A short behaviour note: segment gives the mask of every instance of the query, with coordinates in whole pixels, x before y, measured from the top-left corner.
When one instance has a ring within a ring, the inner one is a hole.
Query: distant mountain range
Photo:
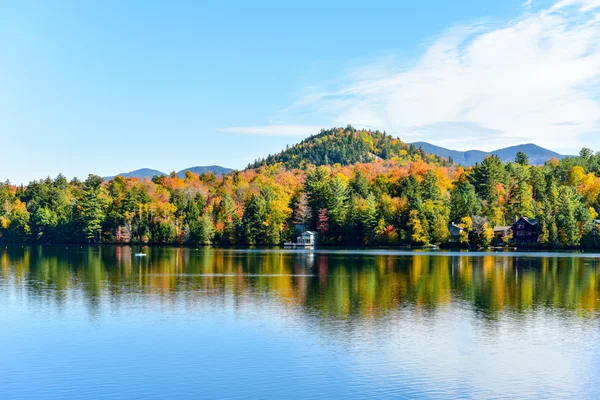
[[[324,165],[337,163],[348,165],[358,162],[366,162],[380,158],[402,157],[402,150],[407,150],[409,154],[417,149],[397,139],[379,132],[363,131],[357,131],[350,129],[335,128],[331,130],[323,131],[304,140],[300,143],[288,148],[280,153],[268,157],[254,163],[251,167],[257,168],[262,165],[270,165],[282,162],[288,168],[302,168],[305,164]],[[461,151],[448,149],[425,142],[416,142],[411,144],[433,157],[451,158],[455,163],[467,166],[473,165],[484,160],[489,155],[498,155],[503,162],[514,161],[516,155],[520,150],[528,155],[530,164],[540,165],[553,158],[560,159],[567,157],[533,144],[524,144],[500,149],[490,152],[477,150]],[[184,178],[187,171],[199,174],[206,173],[212,173],[219,175],[230,173],[233,169],[213,165],[192,167],[176,172],[179,177]],[[126,178],[134,177],[142,179],[169,174],[153,169],[144,168],[138,170],[117,174]],[[114,176],[104,178],[108,180]],[[368,141],[373,145],[367,145]]]
[[[536,165],[540,165],[553,158],[560,159],[568,157],[546,149],[531,143],[508,147],[488,152],[478,150],[460,151],[452,150],[438,146],[425,142],[415,142],[414,145],[419,148],[422,148],[426,153],[435,154],[441,157],[447,158],[451,157],[455,163],[467,166],[483,161],[486,156],[491,155],[498,155],[503,162],[507,162],[514,161],[516,154],[521,151],[528,155],[530,164]]]
[[[177,175],[182,178],[184,178],[187,171],[199,174],[206,173],[213,173],[217,175],[225,174],[233,171],[233,169],[213,165],[211,166],[201,166],[191,167],[177,172]],[[142,180],[146,178],[151,179],[155,176],[168,175],[169,174],[156,170],[147,168],[144,168],[133,171],[124,173],[120,173],[115,176],[122,176],[126,178],[130,178],[134,177]],[[114,178],[114,176],[105,177],[106,181]]]

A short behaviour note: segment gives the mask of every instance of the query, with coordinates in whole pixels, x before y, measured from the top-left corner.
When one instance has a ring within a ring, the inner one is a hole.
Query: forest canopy
[[[450,226],[461,228],[461,244],[487,247],[495,240],[493,228],[512,224],[515,218],[527,217],[538,221],[539,238],[535,245],[550,247],[596,246],[596,220],[600,206],[600,155],[584,148],[578,157],[547,161],[542,167],[529,165],[526,154],[518,154],[514,162],[503,164],[497,156],[491,156],[472,167],[459,166],[445,159],[425,153],[383,133],[355,129],[349,126],[321,132],[278,154],[256,162],[247,169],[222,175],[187,173],[183,179],[175,174],[142,180],[118,176],[108,181],[94,174],[82,181],[75,179],[69,181],[63,176],[30,182],[27,186],[14,186],[8,182],[0,183],[0,241],[27,243],[154,243],[158,244],[277,245],[295,238],[299,228],[317,231],[319,243],[334,245],[421,245],[446,243],[450,238]]]

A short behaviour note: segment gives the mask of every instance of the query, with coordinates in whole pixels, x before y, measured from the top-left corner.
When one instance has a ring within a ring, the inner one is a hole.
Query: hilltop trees
[[[266,159],[258,160],[249,166],[253,168],[281,163],[288,168],[305,168],[312,165],[318,166],[339,164],[344,165],[349,165],[374,161],[379,159],[388,160],[411,160],[426,159],[431,162],[442,163],[446,161],[435,155],[428,155],[413,145],[409,145],[383,132],[358,130],[349,125],[345,129],[337,128],[325,130],[304,140],[294,147],[288,148],[277,155],[269,155]]]

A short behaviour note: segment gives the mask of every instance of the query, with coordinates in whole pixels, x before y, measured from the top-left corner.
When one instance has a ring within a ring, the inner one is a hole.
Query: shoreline
[[[515,246],[480,248],[449,247],[441,246],[421,246],[417,247],[405,246],[341,246],[319,245],[312,249],[288,249],[281,245],[200,245],[178,244],[135,243],[13,243],[0,243],[0,248],[31,247],[72,247],[87,248],[94,247],[153,248],[177,248],[198,250],[202,249],[229,250],[282,251],[292,253],[317,253],[325,251],[380,251],[426,253],[487,253],[491,254],[502,253],[556,253],[575,254],[579,253],[588,254],[600,254],[600,248],[587,247],[589,248],[531,247]]]

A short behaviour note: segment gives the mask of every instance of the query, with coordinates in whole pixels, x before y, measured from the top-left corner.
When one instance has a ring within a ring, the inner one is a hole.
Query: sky
[[[600,150],[600,0],[532,0],[310,1],[160,1],[146,0],[114,1],[0,0],[0,180],[18,184],[58,174],[84,179],[89,173],[107,176],[144,167],[170,172],[193,166],[214,164],[243,169],[247,164],[330,127],[351,125],[385,131],[407,141],[426,141],[449,148],[490,150],[530,141],[563,154],[576,154],[582,146]]]

